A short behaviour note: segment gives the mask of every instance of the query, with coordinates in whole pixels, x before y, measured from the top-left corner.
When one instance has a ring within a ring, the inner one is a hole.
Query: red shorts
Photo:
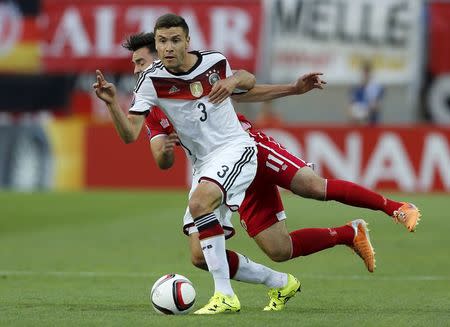
[[[258,166],[256,175],[252,183],[246,191],[245,197],[239,209],[241,224],[247,232],[250,237],[254,237],[259,233],[281,220],[285,219],[284,209],[279,192],[278,186],[286,189],[290,189],[290,185],[294,176],[299,169],[307,165],[307,163],[290,153],[278,143],[271,138],[261,133],[254,134],[250,133],[257,145],[258,152],[257,156]]]

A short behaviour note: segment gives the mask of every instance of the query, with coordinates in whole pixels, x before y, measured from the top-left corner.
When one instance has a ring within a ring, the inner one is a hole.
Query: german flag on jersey
[[[14,1],[0,1],[0,73],[29,73],[38,72],[40,69],[39,29],[37,24],[40,7],[40,0],[16,0]]]

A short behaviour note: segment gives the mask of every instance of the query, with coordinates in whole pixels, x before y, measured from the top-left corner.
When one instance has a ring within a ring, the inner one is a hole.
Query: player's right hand
[[[93,87],[98,98],[99,98],[105,102],[105,103],[110,104],[114,102],[115,100],[116,94],[117,92],[115,87],[114,84],[107,82],[102,73],[100,70],[96,70],[96,83],[93,84]]]
[[[231,95],[237,84],[236,77],[232,76],[225,79],[216,81],[213,85],[211,90],[209,94],[208,93],[209,101],[214,104],[219,104]]]

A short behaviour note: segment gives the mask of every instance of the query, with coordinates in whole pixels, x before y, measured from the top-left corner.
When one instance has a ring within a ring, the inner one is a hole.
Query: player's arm
[[[117,99],[117,92],[114,84],[106,81],[101,71],[97,70],[96,75],[97,81],[93,85],[97,97],[104,101],[110,114],[115,127],[122,140],[126,143],[134,142],[138,137],[143,125],[145,118],[143,115],[134,115],[130,114],[126,115],[122,109]]]
[[[233,72],[233,74],[225,79],[217,81],[213,86],[209,95],[209,102],[216,104],[221,102],[231,95],[235,89],[249,90],[254,87],[256,83],[256,79],[254,75],[244,70],[240,70]]]
[[[268,101],[287,96],[304,94],[314,89],[323,89],[323,85],[327,83],[320,78],[323,73],[310,73],[300,77],[292,83],[288,84],[276,84],[272,85],[268,84],[258,84],[247,92],[242,94],[233,95],[232,99],[238,102],[261,102]]]
[[[245,70],[236,70],[238,71],[233,71],[233,75],[228,78],[236,79],[237,83],[235,88],[246,90],[250,90],[251,89],[255,86],[256,82],[256,77],[252,74]]]
[[[164,134],[161,134],[151,139],[150,143],[152,154],[157,164],[160,169],[168,169],[172,167],[175,159],[174,154],[174,149],[178,140],[176,133],[172,133],[168,135]]]

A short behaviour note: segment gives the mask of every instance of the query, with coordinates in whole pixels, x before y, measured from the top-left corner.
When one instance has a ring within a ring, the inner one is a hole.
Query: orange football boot
[[[404,225],[410,232],[414,232],[420,220],[421,215],[420,211],[414,204],[410,203],[402,202],[403,204],[398,210],[394,211],[393,215],[393,219],[396,223],[400,223]]]
[[[351,247],[356,254],[362,258],[369,272],[373,272],[375,268],[375,254],[374,250],[370,241],[369,230],[367,227],[368,224],[362,219],[356,219],[346,224],[352,227],[355,231],[355,235],[353,241],[353,245],[349,247]]]

